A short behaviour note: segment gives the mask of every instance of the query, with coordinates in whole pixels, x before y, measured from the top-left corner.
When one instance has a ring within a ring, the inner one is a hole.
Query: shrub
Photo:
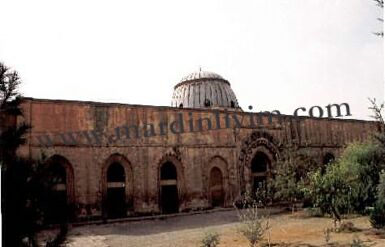
[[[359,238],[355,237],[352,242],[350,246],[353,247],[366,247],[366,246]]]
[[[383,149],[379,144],[368,142],[366,143],[354,143],[348,146],[342,155],[341,162],[345,163],[345,164],[351,172],[348,173],[349,177],[353,182],[352,186],[356,186],[356,197],[352,206],[356,211],[363,212],[366,206],[373,206],[376,200],[377,190],[377,185],[379,182],[379,172],[384,168]]]
[[[320,209],[321,208],[316,207],[312,207],[310,208],[305,208],[305,214],[310,217],[322,217],[323,215]]]
[[[380,182],[377,188],[378,189],[377,200],[372,211],[370,215],[370,221],[373,227],[379,229],[385,228],[385,173],[383,170],[380,176]]]
[[[349,221],[345,222],[343,222],[339,227],[337,230],[339,232],[349,233],[354,232],[361,231],[356,227],[354,226],[353,222]]]
[[[323,175],[321,171],[313,172],[310,176],[310,184],[305,188],[306,194],[312,201],[315,207],[319,207],[323,213],[330,214],[336,221],[340,221],[342,214],[349,213],[353,211],[359,212],[363,212],[367,206],[372,206],[375,201],[376,195],[376,186],[379,180],[378,173],[383,166],[381,146],[369,142],[365,143],[353,143],[348,146],[343,153],[340,159],[327,167]]]
[[[258,207],[255,201],[250,205],[242,209],[238,210],[238,215],[241,225],[238,230],[242,234],[246,237],[249,242],[251,247],[254,247],[263,237],[266,231],[270,228],[269,221],[266,221],[265,218],[258,215]]]
[[[289,202],[293,212],[294,211],[296,203],[302,201],[304,197],[304,185],[308,183],[308,175],[310,172],[315,170],[316,164],[310,157],[306,152],[306,150],[299,150],[296,148],[292,147],[283,151],[281,158],[277,163],[276,166],[274,179],[272,181],[272,188],[274,192],[273,198],[282,202]]]
[[[377,202],[380,201],[380,202],[385,204],[385,170],[382,170],[379,176],[380,179],[379,183],[377,187]]]
[[[349,199],[352,190],[349,184],[344,178],[344,175],[346,172],[344,167],[334,164],[327,168],[326,172],[323,176],[320,170],[310,175],[310,183],[307,188],[307,192],[308,196],[312,199],[314,205],[320,209],[323,214],[330,214],[336,222],[341,220],[341,214],[348,211],[350,198]]]
[[[68,233],[68,226],[67,224],[63,224],[60,226],[60,230],[59,232],[54,239],[49,241],[46,243],[46,247],[60,247],[65,242],[67,233]]]
[[[370,222],[373,227],[377,229],[380,229],[385,228],[385,205],[381,203],[376,203],[370,215]]]
[[[203,239],[202,238],[200,247],[216,247],[219,243],[219,234],[215,232],[206,232]]]

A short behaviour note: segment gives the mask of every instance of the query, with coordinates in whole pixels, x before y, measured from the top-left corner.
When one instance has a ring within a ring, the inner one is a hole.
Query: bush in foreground
[[[373,210],[370,215],[370,221],[373,227],[379,229],[385,228],[385,171],[382,171],[380,175],[380,182],[377,188],[378,191],[377,200],[374,206]]]
[[[257,243],[261,241],[267,231],[270,229],[269,220],[263,217],[258,214],[258,207],[257,202],[254,201],[252,204],[246,207],[246,206],[242,209],[237,209],[238,213],[239,221],[240,219],[241,224],[238,230],[245,238],[249,241],[250,247],[254,247]],[[270,238],[268,240],[270,243]]]
[[[340,222],[342,215],[354,212],[362,213],[369,206],[373,206],[376,199],[377,185],[379,181],[379,172],[384,166],[384,162],[382,159],[382,149],[378,144],[368,142],[364,143],[352,143],[347,147],[339,160],[329,165],[324,174],[320,171],[315,172],[310,175],[310,184],[305,188],[307,196],[311,199],[315,207],[319,207],[322,213],[331,215],[336,222]]]
[[[215,232],[206,232],[204,237],[201,241],[201,243],[200,247],[216,247],[219,243],[219,234]]]

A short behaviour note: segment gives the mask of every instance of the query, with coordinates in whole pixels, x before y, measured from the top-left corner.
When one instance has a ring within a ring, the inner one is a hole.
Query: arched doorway
[[[253,193],[255,196],[255,193],[259,190],[264,190],[266,187],[267,174],[270,161],[268,157],[265,153],[261,152],[257,152],[254,156],[251,162],[252,182]]]
[[[106,206],[107,214],[109,218],[114,218],[125,217],[127,208],[126,205],[126,195],[125,190],[126,183],[125,185],[126,177],[124,168],[119,162],[115,162],[108,166],[107,173],[107,191]]]
[[[327,165],[333,162],[334,162],[335,158],[333,154],[331,153],[326,153],[323,158],[323,165]]]
[[[45,218],[48,223],[60,223],[65,221],[68,210],[67,192],[66,177],[66,172],[64,167],[59,163],[52,163],[49,168],[49,175],[51,183],[52,181],[52,186],[48,193]]]
[[[213,167],[210,172],[209,186],[209,190],[211,202],[212,207],[223,207],[224,205],[224,195],[223,176],[221,170],[217,167]]]
[[[160,204],[161,212],[166,214],[179,212],[179,202],[178,193],[177,176],[177,172],[176,168],[174,164],[170,162],[166,162],[161,166],[160,171]]]
[[[47,160],[47,172],[48,174],[47,179],[49,186],[48,190],[44,194],[43,198],[44,216],[44,220],[48,223],[62,223],[71,220],[73,212],[70,212],[70,204],[72,200],[73,194],[72,196],[73,190],[72,188],[73,184],[73,173],[72,168],[67,160],[63,157],[56,155]]]
[[[331,153],[327,152],[329,153],[326,153],[323,157],[321,171],[322,175],[323,174],[326,172],[327,166],[335,161],[335,156]]]

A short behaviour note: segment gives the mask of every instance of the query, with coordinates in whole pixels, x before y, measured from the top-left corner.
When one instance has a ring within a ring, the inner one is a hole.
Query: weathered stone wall
[[[230,206],[233,201],[250,181],[246,178],[250,173],[248,167],[251,159],[256,152],[265,152],[273,164],[279,153],[280,148],[294,144],[307,149],[317,163],[321,163],[325,154],[330,153],[337,156],[346,144],[355,140],[364,141],[377,126],[374,122],[354,120],[322,119],[304,117],[282,116],[234,111],[192,109],[85,102],[30,99],[26,98],[22,106],[25,121],[33,127],[28,135],[27,143],[18,151],[24,155],[36,158],[43,153],[48,157],[59,155],[67,159],[73,168],[74,181],[69,181],[68,186],[74,186],[75,201],[79,207],[79,216],[89,215],[100,216],[103,210],[102,203],[105,192],[105,172],[113,156],[127,161],[125,165],[126,172],[131,173],[126,190],[127,198],[132,201],[133,207],[129,209],[129,213],[159,213],[160,187],[159,169],[164,162],[170,161],[178,168],[178,188],[180,199],[180,211],[203,208],[210,206],[209,185],[209,177],[210,167],[217,166],[222,172],[225,197],[224,206]],[[127,128],[134,125],[139,126],[140,135],[137,139],[135,128],[129,129],[130,138],[127,138]],[[211,122],[211,131],[206,120],[202,120],[202,129],[200,129],[199,119],[209,118]],[[182,125],[178,120],[183,117],[184,133],[179,133]],[[158,125],[163,123],[163,129]],[[174,127],[172,131],[170,125]]]

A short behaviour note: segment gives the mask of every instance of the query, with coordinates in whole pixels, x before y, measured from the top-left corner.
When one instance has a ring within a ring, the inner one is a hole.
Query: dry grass
[[[69,242],[68,246],[98,246],[121,247],[144,247],[148,246],[155,247],[179,247],[198,246],[206,231],[214,231],[220,233],[220,247],[248,247],[248,241],[236,230],[239,226],[236,211],[214,212],[213,213],[187,216],[181,216],[163,220],[117,223],[113,224],[76,227],[71,230],[69,234]],[[271,238],[272,246],[326,246],[324,230],[333,226],[333,222],[328,218],[309,217],[305,216],[303,212],[298,212],[294,214],[288,213],[271,216]],[[358,238],[364,242],[367,246],[385,246],[385,232],[371,229],[368,217],[357,217],[347,220],[349,227],[354,226],[354,231],[335,232],[331,232],[330,237],[329,246],[348,246],[352,242],[354,238]],[[262,241],[266,242],[266,238]]]

